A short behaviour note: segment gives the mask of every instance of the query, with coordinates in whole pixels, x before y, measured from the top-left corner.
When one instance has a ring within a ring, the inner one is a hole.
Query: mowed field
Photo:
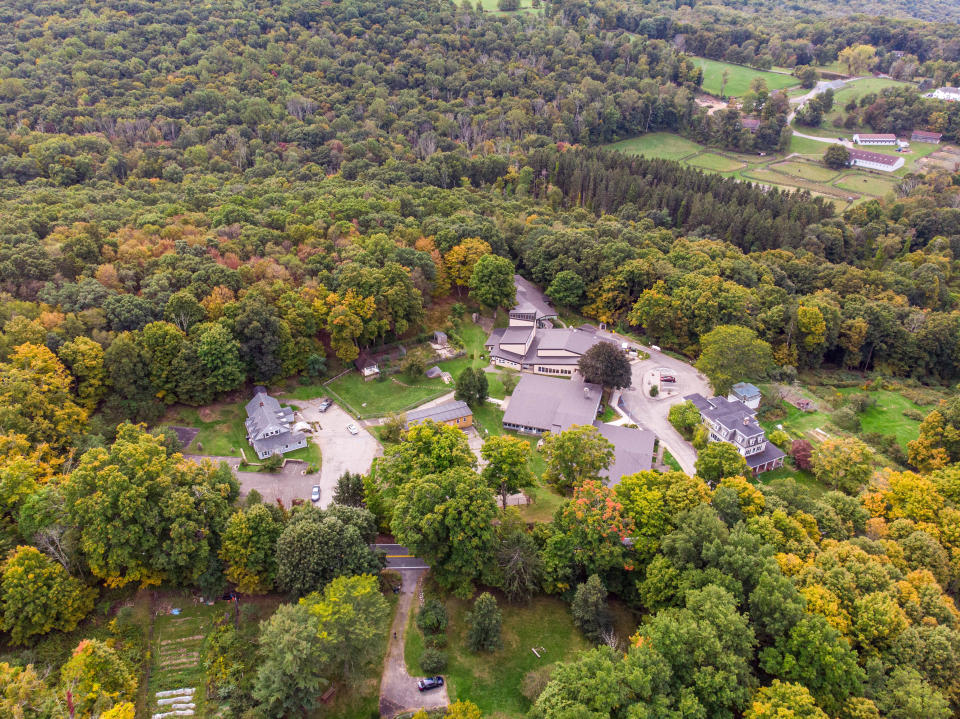
[[[723,89],[723,94],[729,97],[740,97],[747,93],[754,78],[761,77],[766,81],[767,87],[770,91],[787,88],[799,85],[798,79],[790,75],[764,71],[724,62],[697,57],[693,59],[697,66],[702,68],[703,72],[702,90],[720,97],[724,71],[728,72],[728,79],[726,85]]]
[[[664,132],[655,132],[610,144],[607,148],[631,155],[637,155],[674,160],[681,160],[703,150],[704,146],[675,134]]]
[[[659,132],[610,144],[608,148],[632,155],[675,160],[694,168],[715,172],[742,180],[790,190],[803,189],[830,200],[839,213],[852,205],[874,198],[881,198],[895,189],[903,170],[890,176],[859,170],[833,170],[823,165],[821,158],[830,144],[793,136],[788,152],[783,155],[763,156],[725,151],[707,147],[688,139],[669,133]],[[937,146],[929,145],[917,149],[916,156],[922,157],[933,151]],[[911,154],[903,154],[906,160]]]

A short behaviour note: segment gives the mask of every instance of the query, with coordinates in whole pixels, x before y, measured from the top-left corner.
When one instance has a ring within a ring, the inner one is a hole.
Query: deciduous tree
[[[578,362],[578,368],[585,381],[598,384],[607,389],[620,389],[630,386],[632,379],[632,372],[629,360],[625,352],[614,344],[607,342],[598,342],[588,349],[581,357]]]
[[[166,581],[191,584],[204,572],[229,514],[229,506],[238,494],[238,484],[225,463],[217,467],[208,462],[200,465],[168,452],[160,438],[149,434],[140,426],[126,424],[118,427],[116,440],[109,449],[95,448],[84,454],[78,466],[63,485],[68,520],[79,532],[79,544],[94,574],[110,586],[123,586],[131,582],[148,585]]]
[[[497,513],[496,501],[492,492],[475,472],[463,467],[456,467],[436,474],[412,477],[400,487],[393,513],[392,528],[397,541],[428,562],[438,582],[460,596],[470,596],[475,581],[485,575],[493,558],[495,538],[492,522]]]
[[[284,528],[282,523],[266,505],[258,503],[246,509],[238,510],[229,517],[224,530],[219,555],[225,564],[225,574],[228,580],[236,585],[241,593],[258,594],[269,592],[273,587],[277,572],[277,541]]]
[[[756,332],[748,328],[737,325],[720,325],[700,338],[701,354],[695,366],[708,377],[716,395],[726,395],[734,383],[742,380],[763,378],[773,365],[772,351],[769,344],[757,336]]]
[[[95,592],[70,576],[62,566],[57,564],[33,547],[20,546],[9,555],[2,567],[0,578],[0,626],[11,635],[14,644],[23,644],[33,636],[45,634],[53,630],[69,632],[92,610]]]
[[[575,426],[558,434],[548,434],[544,439],[543,451],[547,467],[542,478],[561,492],[569,492],[586,481],[598,479],[602,471],[608,468],[614,456],[614,446],[600,434],[595,426]]]
[[[482,478],[501,497],[502,507],[506,508],[508,495],[518,493],[523,489],[532,486],[534,478],[529,466],[530,446],[528,442],[520,438],[506,435],[488,437],[481,449],[481,455],[486,464],[481,471]]]

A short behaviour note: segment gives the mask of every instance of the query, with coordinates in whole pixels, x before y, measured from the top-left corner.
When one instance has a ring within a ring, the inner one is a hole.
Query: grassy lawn
[[[247,453],[249,446],[246,437],[246,430],[245,426],[246,414],[243,403],[228,405],[213,405],[206,408],[174,407],[165,418],[163,424],[199,428],[200,432],[185,451],[195,452],[212,455],[240,457],[241,448]],[[256,459],[255,455],[248,452],[248,459]]]
[[[606,148],[632,155],[642,155],[647,157],[674,160],[679,160],[705,149],[702,145],[672,133],[661,132],[647,134],[607,145]]]
[[[785,466],[781,468],[762,473],[757,478],[760,483],[765,484],[781,479],[792,479],[798,483],[806,487],[816,496],[822,495],[827,489],[808,471],[794,469],[792,466]]]
[[[511,605],[498,598],[503,617],[502,634],[503,648],[493,653],[472,654],[466,647],[466,615],[473,603],[449,598],[446,603],[450,621],[447,632],[449,665],[444,674],[451,700],[469,700],[477,704],[485,716],[514,717],[524,716],[530,705],[520,691],[524,676],[532,670],[571,658],[590,646],[573,624],[568,606],[558,598],[540,596],[525,605]],[[412,620],[407,629],[405,654],[408,670],[413,676],[422,676],[418,661],[423,651],[423,638]],[[541,657],[534,655],[531,648],[536,648]]]
[[[790,153],[797,153],[803,155],[813,155],[818,157],[822,156],[829,144],[825,143],[792,135],[788,151]],[[814,133],[805,133],[808,134],[816,134]]]
[[[696,167],[721,172],[731,172],[745,168],[744,163],[729,157],[712,152],[704,152],[693,157],[687,160],[686,164]]]
[[[603,410],[598,418],[601,422],[606,423],[616,420],[619,416],[615,409],[609,404],[603,405]]]
[[[486,355],[485,341],[488,335],[486,331],[480,326],[469,321],[464,323],[458,333],[465,345],[464,349],[466,356],[438,363],[441,369],[448,372],[456,379],[462,370],[468,367],[484,369],[489,366],[489,359]],[[506,395],[505,389],[501,380],[502,375],[507,374],[508,370],[497,370],[499,371],[486,373],[489,390],[489,396],[502,400]]]
[[[884,390],[877,390],[867,393],[876,401],[876,405],[859,415],[863,431],[896,436],[899,444],[905,449],[908,442],[916,439],[919,435],[920,421],[911,419],[903,415],[904,410],[915,410],[925,416],[929,411],[930,407],[922,407],[896,392]],[[843,388],[838,390],[840,395],[846,396],[863,392],[857,388]]]
[[[834,179],[838,176],[838,172],[822,165],[795,160],[783,162],[771,165],[770,169],[792,175],[800,178],[817,182],[828,182]]]
[[[392,412],[403,412],[442,395],[452,390],[452,386],[445,385],[441,379],[420,378],[414,383],[403,377],[392,377],[382,380],[365,381],[358,373],[352,372],[336,380],[327,386],[330,396],[341,404],[349,411],[361,418],[382,416]]]
[[[666,448],[664,448],[663,457],[663,463],[668,466],[675,471],[683,471],[681,467],[678,462]]]
[[[697,66],[703,69],[702,90],[720,97],[723,71],[728,71],[728,80],[723,93],[729,97],[741,97],[749,91],[751,81],[757,77],[761,77],[766,81],[767,87],[770,91],[791,87],[799,84],[799,80],[793,76],[769,72],[709,59],[697,57],[693,59]]]
[[[877,197],[881,197],[890,192],[894,191],[897,184],[897,180],[871,174],[861,173],[851,173],[843,177],[834,184],[838,187],[860,193],[871,195]]]

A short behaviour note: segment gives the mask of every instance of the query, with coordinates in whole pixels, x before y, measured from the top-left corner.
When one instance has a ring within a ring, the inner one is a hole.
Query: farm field
[[[743,180],[790,190],[804,189],[831,201],[839,213],[851,206],[874,197],[881,197],[894,188],[902,170],[888,178],[875,173],[857,170],[841,172],[825,167],[819,161],[829,144],[795,136],[791,140],[788,155],[795,154],[800,156],[787,159],[782,155],[763,156],[714,150],[677,135],[660,132],[609,144],[607,148],[626,153],[680,161],[686,165],[707,171],[712,171]],[[936,146],[930,145],[912,155],[916,158],[933,152]]]
[[[446,600],[449,623],[446,634],[448,645],[446,651],[450,664],[444,673],[451,701],[468,700],[477,704],[485,716],[514,717],[523,716],[531,706],[520,690],[526,673],[571,658],[579,652],[590,648],[590,644],[574,626],[568,605],[557,598],[539,595],[528,604],[513,605],[498,597],[498,603],[503,616],[501,649],[491,653],[472,653],[466,646],[466,615],[473,603],[450,598]],[[424,639],[414,620],[415,612],[411,612],[411,620],[406,632],[405,655],[408,671],[415,676],[423,676],[418,662],[424,650]]]
[[[680,160],[703,150],[704,146],[675,134],[666,132],[655,132],[610,144],[606,148],[632,155],[641,155],[672,160]]]
[[[705,152],[696,155],[685,162],[692,166],[724,173],[738,170],[745,169],[746,164],[727,156],[712,152]]]
[[[799,84],[799,80],[791,75],[764,71],[724,62],[698,57],[693,59],[697,66],[703,69],[702,90],[717,96],[721,95],[722,76],[724,71],[728,71],[728,80],[723,93],[728,97],[739,97],[747,93],[754,78],[761,77],[765,80],[770,91],[791,87]]]
[[[770,169],[774,171],[783,172],[790,175],[815,182],[828,182],[837,178],[839,172],[819,164],[810,163],[798,160],[789,160],[787,161],[770,165]]]
[[[882,197],[889,192],[893,192],[897,185],[897,179],[873,175],[865,175],[861,173],[852,173],[845,176],[833,184],[837,187],[842,188],[878,197]]]

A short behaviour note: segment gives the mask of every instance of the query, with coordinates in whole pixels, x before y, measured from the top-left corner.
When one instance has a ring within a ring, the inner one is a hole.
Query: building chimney
[[[259,404],[260,407],[264,407],[264,402],[261,401]]]
[[[749,426],[750,422],[750,419],[747,417],[746,416],[743,420],[743,425],[745,426]]]

